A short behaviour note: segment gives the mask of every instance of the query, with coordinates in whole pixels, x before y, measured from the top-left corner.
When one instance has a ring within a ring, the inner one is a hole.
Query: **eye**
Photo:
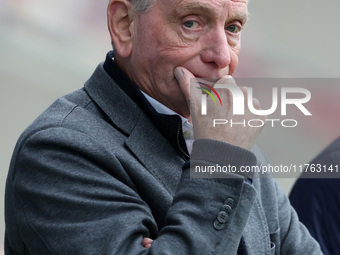
[[[236,33],[235,34],[240,32],[241,30],[241,28],[236,25],[230,25],[225,28],[225,29],[230,32],[232,33]]]
[[[187,28],[192,29],[196,29],[199,25],[199,23],[195,21],[190,20],[185,22],[184,23],[183,25]]]

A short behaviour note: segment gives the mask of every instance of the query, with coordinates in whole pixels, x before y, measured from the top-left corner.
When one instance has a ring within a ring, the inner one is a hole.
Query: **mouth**
[[[225,69],[211,69],[207,68],[202,71],[195,70],[195,68],[192,69],[194,69],[192,72],[192,73],[196,78],[205,80],[211,82],[215,83],[219,81],[222,77],[223,78],[230,76],[229,73],[229,68]],[[188,70],[191,72],[189,69]]]

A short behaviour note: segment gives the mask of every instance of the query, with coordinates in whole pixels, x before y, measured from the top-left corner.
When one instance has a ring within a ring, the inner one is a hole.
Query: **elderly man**
[[[202,90],[190,86],[205,77],[220,84],[227,77],[231,86],[236,86],[230,77],[237,66],[240,47],[240,33],[247,19],[247,0],[111,0],[108,7],[108,25],[115,52],[109,52],[104,63],[100,64],[82,89],[59,99],[44,112],[20,137],[12,159],[6,187],[6,254],[124,254],[262,254],[321,254],[319,246],[300,223],[286,196],[274,180],[269,178],[258,178],[240,173],[224,173],[222,178],[190,178],[190,167],[222,165],[237,167],[264,164],[264,158],[253,144],[262,128],[221,125],[212,129],[211,120],[234,117],[230,91],[218,89],[224,107],[213,107],[213,102],[208,101],[208,115],[201,115]],[[242,118],[249,119],[255,117],[247,110]],[[252,103],[259,110],[259,102],[254,99]]]

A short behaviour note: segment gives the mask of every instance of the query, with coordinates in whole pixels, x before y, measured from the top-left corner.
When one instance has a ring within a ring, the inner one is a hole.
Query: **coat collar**
[[[103,64],[100,64],[96,69],[90,78],[85,84],[85,89],[88,94],[105,113],[116,127],[126,134],[129,135],[132,131],[137,121],[141,111],[141,108],[125,93],[120,88],[111,78],[104,69]]]

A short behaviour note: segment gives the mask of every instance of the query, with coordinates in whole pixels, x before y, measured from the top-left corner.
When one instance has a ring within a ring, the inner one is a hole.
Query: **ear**
[[[132,48],[132,34],[133,16],[131,4],[128,0],[111,0],[108,6],[107,14],[108,20],[108,27],[111,37],[113,43],[114,43],[117,54],[121,57],[127,57],[131,54]]]

